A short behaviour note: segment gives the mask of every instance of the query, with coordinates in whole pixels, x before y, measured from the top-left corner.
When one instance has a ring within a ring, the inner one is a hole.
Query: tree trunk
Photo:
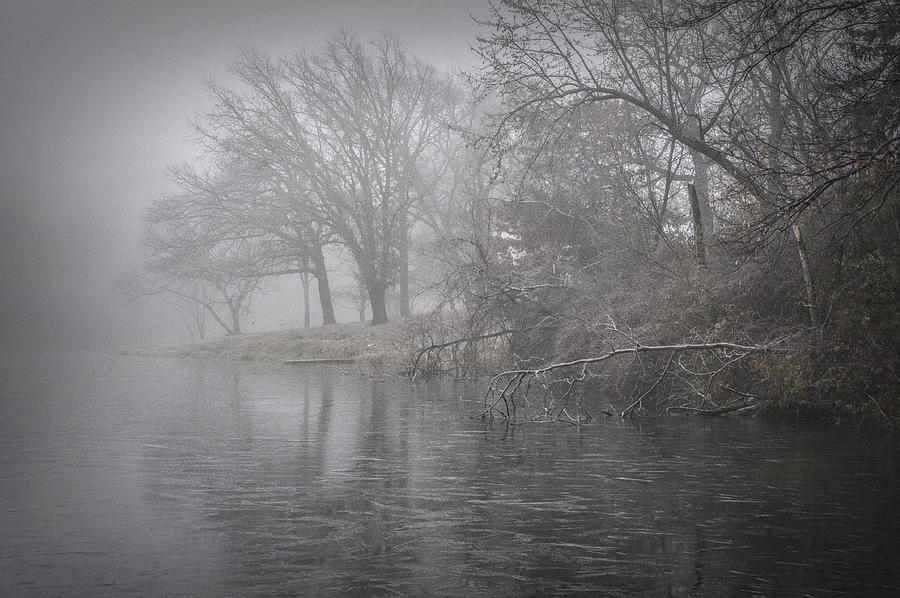
[[[323,319],[323,325],[332,325],[336,323],[329,280],[324,257],[321,247],[317,247],[313,252],[312,258],[314,271],[313,273],[316,278]]]
[[[301,279],[304,311],[303,324],[304,328],[309,328],[311,324],[310,317],[310,297],[309,272],[302,272],[300,275]]]
[[[714,230],[714,226],[709,195],[709,161],[705,156],[697,152],[692,152],[692,157],[694,165],[694,183],[697,195],[699,210],[704,231],[707,235],[711,235]]]
[[[806,245],[798,225],[793,225],[793,232],[798,249],[800,260],[801,268],[805,284],[807,296],[807,304],[811,325],[816,326],[817,322],[813,283],[806,250]]]
[[[697,151],[691,149],[690,153],[694,168],[694,180],[703,229],[707,236],[711,238],[714,233],[714,227],[709,192],[709,169],[710,161],[708,157]],[[700,117],[695,112],[699,103],[699,91],[691,99],[687,107],[691,115],[687,119],[685,128],[688,134],[696,139],[703,139]]]
[[[785,120],[783,95],[785,88],[783,62],[784,58],[775,54],[769,58],[769,93],[767,109],[769,125],[769,137],[768,141],[770,148],[781,148],[783,143]],[[778,197],[786,194],[781,156],[780,151],[767,151],[764,164],[768,169],[768,192],[774,200],[760,204],[761,214],[771,215],[777,206],[776,202]],[[784,42],[783,37],[780,33],[774,41],[779,45]]]
[[[398,240],[399,266],[400,270],[399,275],[399,312],[401,317],[407,317],[410,313],[409,272],[409,245],[408,214],[406,209],[404,208],[400,217],[400,224],[398,228]]]
[[[365,315],[367,300],[367,295],[366,286],[360,277],[357,281],[357,304],[360,322],[365,322]]]
[[[367,280],[366,284],[372,311],[372,325],[377,325],[387,323],[388,319],[386,305],[386,287],[383,283]]]
[[[228,303],[232,324],[229,333],[233,335],[240,335],[242,334],[240,322],[240,306],[230,302]]]
[[[706,265],[706,249],[704,239],[704,227],[701,208],[695,184],[692,182],[687,185],[692,214],[694,230],[696,258],[698,268],[704,268]]]
[[[204,341],[206,336],[206,311],[202,303],[196,301],[192,301],[191,306],[191,314],[200,342]]]

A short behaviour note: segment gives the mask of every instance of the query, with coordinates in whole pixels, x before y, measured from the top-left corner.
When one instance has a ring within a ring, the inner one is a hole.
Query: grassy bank
[[[409,321],[399,321],[377,326],[361,322],[311,328],[231,336],[211,341],[164,348],[147,348],[129,352],[134,354],[210,359],[221,359],[255,361],[279,361],[309,359],[353,359],[365,364],[376,364],[388,371],[401,371],[407,363],[412,346],[409,340]]]
[[[868,373],[847,355],[835,355],[833,350],[814,349],[821,339],[795,334],[793,340],[780,345],[784,352],[749,356],[727,372],[717,374],[718,383],[710,387],[712,392],[730,388],[745,389],[748,394],[697,397],[683,386],[694,380],[679,371],[670,371],[664,379],[660,375],[667,355],[647,355],[642,360],[616,359],[594,367],[592,380],[584,382],[579,393],[589,411],[598,412],[613,403],[620,410],[634,401],[634,390],[660,376],[640,407],[647,413],[666,413],[672,405],[688,405],[698,412],[710,412],[733,403],[760,407],[752,413],[780,418],[822,419],[835,422],[873,423],[880,427],[900,429],[900,417],[896,395],[887,382],[875,384],[881,370]],[[134,354],[187,358],[277,362],[310,359],[353,359],[362,372],[397,375],[407,370],[416,351],[424,344],[437,343],[460,336],[458,330],[433,317],[419,316],[374,327],[364,322],[225,337],[217,340],[171,347],[128,351]],[[492,337],[468,347],[431,354],[417,363],[422,374],[490,375],[511,366],[505,342]],[[545,348],[548,363],[603,353],[603,348],[595,346],[589,338],[578,338],[575,344],[573,333],[557,335],[578,348],[571,354],[538,331],[530,349]],[[864,381],[870,392],[862,400],[853,387],[856,381]],[[634,332],[657,343],[652,330],[640,329]],[[456,359],[476,358],[477,363],[456,363]],[[520,346],[530,339],[516,338]],[[871,369],[882,367],[873,359]],[[838,360],[844,367],[833,367]]]

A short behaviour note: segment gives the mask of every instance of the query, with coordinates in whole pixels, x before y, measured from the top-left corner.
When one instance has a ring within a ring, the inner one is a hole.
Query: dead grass
[[[373,365],[384,371],[400,372],[404,370],[413,351],[413,331],[418,324],[415,318],[374,326],[364,322],[225,337],[214,341],[163,348],[147,348],[128,352],[136,354],[192,358],[252,361],[280,361],[306,359],[353,359],[365,365]]]

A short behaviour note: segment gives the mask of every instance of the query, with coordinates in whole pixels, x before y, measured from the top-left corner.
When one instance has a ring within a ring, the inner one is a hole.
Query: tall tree
[[[682,146],[689,154],[693,164],[692,175],[700,193],[705,230],[711,231],[715,227],[710,204],[709,163],[733,169],[728,155],[710,142],[709,136],[720,116],[719,106],[731,102],[730,73],[723,73],[724,84],[713,89],[698,57],[702,53],[703,28],[671,29],[667,27],[671,7],[668,3],[651,0],[613,0],[606,2],[584,2],[577,0],[513,0],[497,2],[493,7],[493,17],[486,22],[487,33],[480,38],[479,52],[483,60],[482,78],[487,85],[500,91],[506,97],[510,114],[542,110],[574,110],[588,103],[619,103],[628,105]]]
[[[900,9],[889,1],[828,3],[818,0],[723,2],[700,0],[613,0],[609,2],[583,2],[576,0],[512,0],[498,2],[480,46],[487,82],[506,91],[514,113],[534,106],[569,107],[598,102],[622,102],[638,108],[691,154],[705,231],[713,231],[703,196],[711,181],[711,165],[727,177],[720,189],[724,200],[753,197],[742,217],[753,220],[746,238],[768,238],[769,232],[788,231],[792,223],[811,206],[828,202],[864,171],[877,176],[879,184],[835,217],[863,216],[896,186],[897,172],[890,157],[896,152],[899,42],[896,33]]]
[[[351,251],[369,295],[373,324],[387,321],[386,292],[399,282],[402,314],[409,311],[409,242],[411,210],[425,201],[431,187],[423,179],[430,175],[424,166],[429,149],[448,131],[445,97],[453,90],[449,80],[439,76],[433,68],[407,55],[395,37],[385,36],[367,47],[344,31],[328,41],[319,53],[301,53],[277,63],[257,52],[244,52],[231,69],[251,91],[241,94],[219,86],[211,86],[217,105],[198,128],[213,151],[224,151],[264,172],[291,205],[294,217],[313,224]]]
[[[409,312],[409,251],[410,213],[425,200],[429,186],[422,183],[428,151],[447,132],[446,98],[451,89],[449,81],[441,78],[433,68],[408,55],[394,36],[384,36],[366,48],[353,36],[344,31],[328,41],[319,53],[300,53],[285,63],[285,85],[298,110],[307,136],[305,171],[311,190],[317,194],[319,211],[329,227],[354,256],[369,296],[373,324],[387,321],[386,292],[395,282],[399,284],[401,313]]]
[[[215,103],[214,109],[203,115],[196,124],[199,142],[229,175],[234,185],[243,188],[243,207],[231,213],[259,234],[267,237],[269,252],[266,265],[269,274],[307,273],[315,276],[324,325],[335,324],[331,286],[323,248],[335,239],[328,224],[322,217],[318,198],[309,186],[305,161],[310,158],[304,132],[291,98],[279,88],[283,71],[266,56],[246,50],[231,68],[251,90],[242,94],[210,82],[209,89]]]

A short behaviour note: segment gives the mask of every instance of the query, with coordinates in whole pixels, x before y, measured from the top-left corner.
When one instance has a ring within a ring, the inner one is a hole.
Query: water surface
[[[473,390],[461,384],[421,385],[348,376],[332,368],[190,361],[99,355],[10,356],[0,370],[0,594],[12,596],[176,595],[610,595],[878,596],[900,593],[900,454],[896,441],[882,435],[740,419],[670,418],[628,421],[597,419],[587,426],[534,425],[513,428],[469,418]]]

